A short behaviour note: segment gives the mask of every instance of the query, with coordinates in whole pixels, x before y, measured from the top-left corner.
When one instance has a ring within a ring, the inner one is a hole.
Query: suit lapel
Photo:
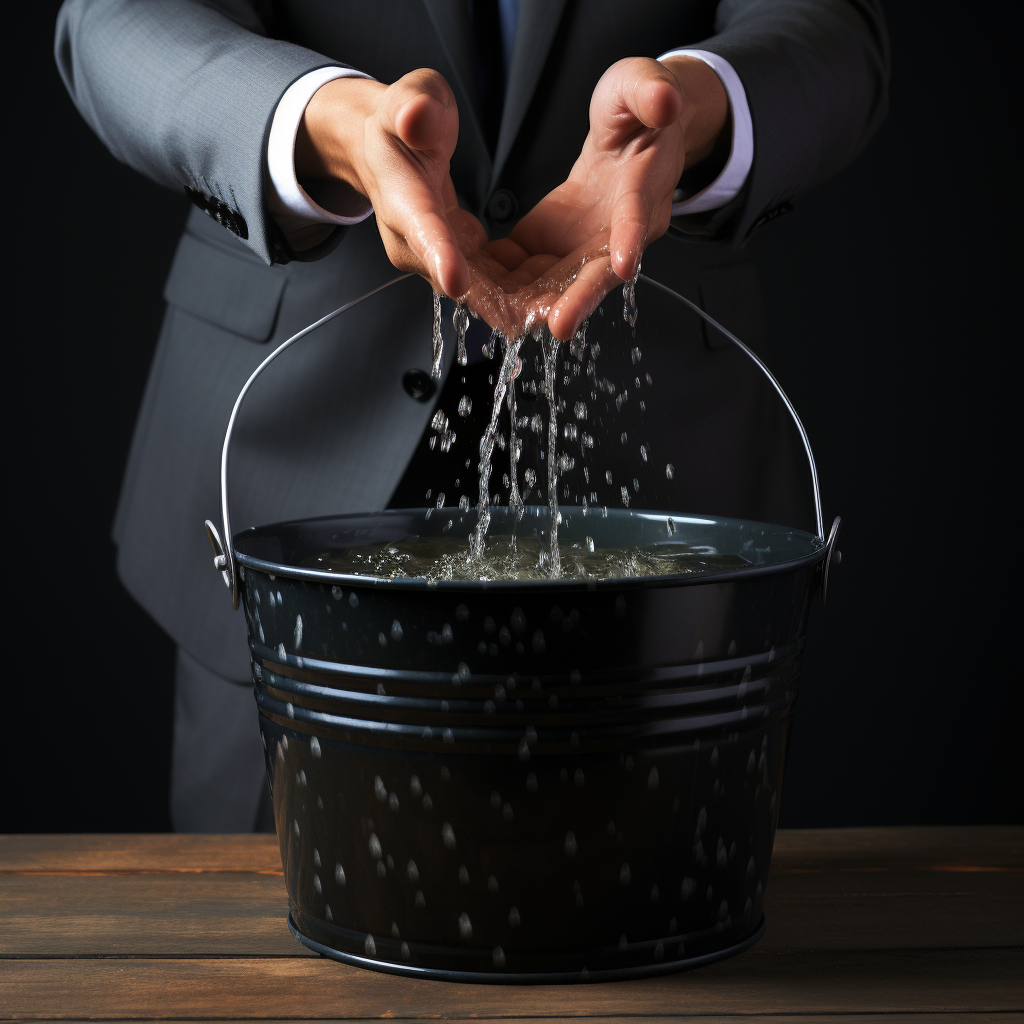
[[[498,138],[491,182],[491,192],[495,187],[528,110],[550,50],[567,0],[521,0],[518,24]]]
[[[468,134],[478,157],[489,167],[491,161],[482,126],[479,92],[477,88],[472,38],[467,0],[423,0],[425,6],[441,45],[454,71],[456,80],[450,83],[456,94],[460,113],[460,139]]]

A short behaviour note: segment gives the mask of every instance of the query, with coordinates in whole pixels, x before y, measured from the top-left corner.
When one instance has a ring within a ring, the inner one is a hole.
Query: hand
[[[342,179],[370,200],[387,254],[397,269],[419,273],[438,291],[455,298],[468,297],[472,291],[495,287],[481,279],[481,265],[492,265],[482,257],[471,270],[465,254],[479,253],[488,236],[478,219],[459,207],[448,167],[458,138],[459,119],[455,98],[442,75],[425,68],[408,74],[389,86],[366,78],[335,79],[319,89],[307,105],[296,141],[295,160],[299,178]]]
[[[547,319],[549,329],[558,338],[566,341],[612,288],[635,275],[644,247],[668,229],[673,194],[684,169],[709,156],[728,119],[728,97],[715,71],[696,57],[679,57],[660,62],[646,58],[628,58],[615,63],[600,79],[590,103],[590,130],[581,152],[566,181],[547,195],[519,222],[508,237],[485,246],[484,252],[521,283],[520,320],[528,310]]]

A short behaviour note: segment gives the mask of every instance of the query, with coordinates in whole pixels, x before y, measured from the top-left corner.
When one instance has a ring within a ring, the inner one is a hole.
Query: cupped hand
[[[438,291],[455,298],[472,298],[475,291],[493,291],[496,286],[486,279],[486,268],[498,268],[480,252],[488,237],[479,219],[458,206],[449,164],[458,139],[459,119],[456,101],[445,79],[436,71],[424,69],[407,74],[389,86],[369,79],[343,78],[327,83],[315,93],[306,109],[296,142],[296,170],[300,177],[342,179],[370,200],[388,257],[397,268],[422,275]],[[466,255],[476,256],[471,267]]]
[[[565,182],[548,194],[518,223],[508,237],[484,246],[484,255],[497,263],[520,290],[516,305],[519,319],[543,317],[556,338],[567,340],[612,288],[635,275],[645,246],[667,231],[673,195],[684,169],[709,155],[728,118],[728,98],[716,73],[699,58],[670,58],[664,63],[640,57],[618,61],[600,78],[590,103],[590,129],[581,153]]]

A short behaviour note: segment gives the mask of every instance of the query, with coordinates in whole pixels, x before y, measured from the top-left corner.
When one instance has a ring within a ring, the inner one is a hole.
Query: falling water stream
[[[540,456],[546,464],[547,499],[550,518],[547,543],[539,543],[538,570],[545,576],[556,579],[562,575],[562,561],[558,538],[560,521],[558,486],[560,475],[574,467],[576,459],[567,452],[558,453],[558,372],[562,343],[552,335],[545,324],[536,323],[531,311],[523,328],[511,338],[495,329],[483,353],[492,357],[500,340],[502,361],[495,379],[490,419],[479,442],[477,524],[469,539],[469,561],[482,572],[491,514],[492,497],[490,490],[495,446],[506,449],[498,427],[503,406],[507,405],[511,424],[509,435],[509,507],[522,517],[524,504],[537,481],[537,467],[526,467],[523,474],[526,492],[520,492],[519,477],[523,446],[517,432],[516,381],[523,367],[521,354],[529,338],[538,345],[542,370],[541,390],[547,409],[546,446]],[[472,314],[464,303],[456,303],[453,318],[456,342],[456,360],[461,367],[467,365],[466,335]],[[440,381],[443,356],[441,296],[435,292],[433,311],[433,356],[431,376]],[[638,266],[636,276],[623,284],[623,319],[632,329],[637,319],[635,288],[640,271]],[[438,409],[432,422],[445,452],[454,438],[444,413]],[[593,346],[587,371],[597,389],[613,393],[615,385],[597,378],[594,361],[600,348]],[[575,422],[565,427],[566,440],[580,440],[581,454],[594,440],[585,430],[580,438]],[[586,343],[587,322],[582,323],[570,345],[572,353],[583,353]],[[471,400],[465,395],[459,404],[459,413],[465,418],[471,408]],[[577,401],[575,409],[577,420],[586,419],[586,406]],[[615,400],[619,409],[629,394],[622,390]],[[622,486],[623,505],[629,505],[628,490]],[[514,536],[508,542],[514,557],[516,542]],[[535,428],[543,426],[538,416],[533,417]],[[584,494],[583,507],[586,513],[587,500]]]

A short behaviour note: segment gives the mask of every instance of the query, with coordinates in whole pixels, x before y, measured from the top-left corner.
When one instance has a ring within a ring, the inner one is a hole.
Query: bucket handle
[[[405,272],[383,283],[314,322],[284,341],[259,364],[246,381],[234,403],[228,422],[222,450],[220,475],[223,530],[224,543],[214,524],[208,518],[205,522],[205,530],[214,553],[214,566],[220,572],[231,594],[233,610],[239,607],[238,571],[233,549],[228,492],[228,475],[230,443],[239,410],[252,385],[270,363],[296,342],[364,300],[412,275]],[[691,301],[667,286],[645,275],[640,275],[639,279],[684,303],[703,320],[718,330],[750,358],[766,377],[785,405],[799,433],[810,468],[813,487],[816,533],[825,550],[822,574],[821,599],[824,605],[830,565],[833,561],[838,565],[842,556],[835,546],[840,526],[840,517],[834,520],[827,541],[825,539],[818,472],[807,433],[792,403],[777,380],[765,364],[750,348]]]

